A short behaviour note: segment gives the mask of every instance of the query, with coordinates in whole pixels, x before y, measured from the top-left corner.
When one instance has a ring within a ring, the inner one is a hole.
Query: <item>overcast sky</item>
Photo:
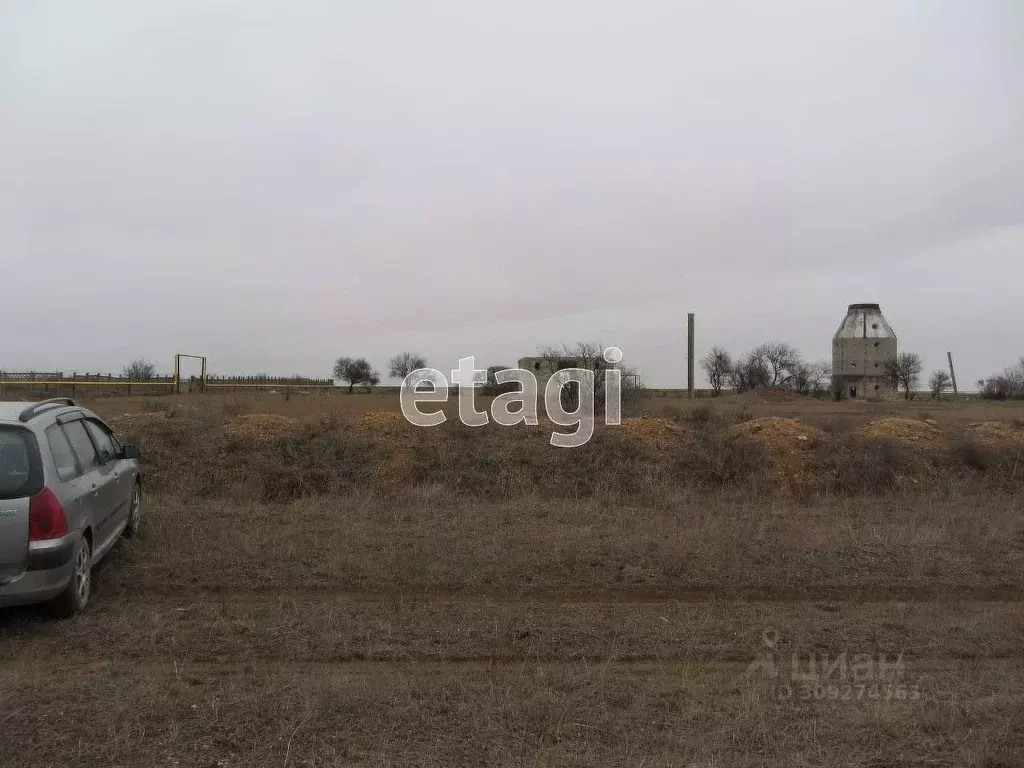
[[[696,312],[698,356],[714,343],[738,353],[769,338],[792,342],[810,359],[826,359],[848,303],[879,302],[903,349],[921,352],[927,371],[942,366],[950,349],[964,385],[1011,363],[1024,352],[1024,9],[1016,0],[666,2],[582,0],[350,2],[5,0],[0,11],[0,293],[4,314],[0,369],[114,370],[142,355],[169,372],[175,351],[208,354],[212,371],[329,374],[334,357],[364,355],[383,371],[394,351],[418,350],[443,371],[471,353],[480,365],[513,363],[542,344],[588,338],[619,346],[652,386],[686,386],[686,313]]]

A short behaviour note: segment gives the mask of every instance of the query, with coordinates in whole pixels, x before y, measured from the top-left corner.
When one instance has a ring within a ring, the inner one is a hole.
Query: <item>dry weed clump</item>
[[[374,464],[370,470],[371,483],[379,490],[388,491],[407,487],[415,481],[417,473],[417,468],[414,455],[409,450],[401,450],[389,457]]]
[[[834,435],[824,442],[814,454],[812,466],[806,476],[804,492],[810,495],[868,496],[885,495],[902,491],[915,491],[924,488],[920,479],[934,474],[934,468],[924,455],[912,445],[893,437],[866,438],[851,434]]]
[[[932,421],[910,419],[898,417],[887,417],[874,420],[860,426],[855,432],[857,436],[868,440],[895,439],[908,444],[930,448],[940,448],[948,444],[948,440],[944,432]]]
[[[688,435],[680,450],[670,455],[669,478],[681,487],[694,487],[705,490],[727,487],[733,489],[745,488],[755,492],[763,490],[766,484],[765,471],[773,466],[772,459],[766,446],[713,424],[693,429]],[[776,480],[772,479],[767,485],[774,486]]]

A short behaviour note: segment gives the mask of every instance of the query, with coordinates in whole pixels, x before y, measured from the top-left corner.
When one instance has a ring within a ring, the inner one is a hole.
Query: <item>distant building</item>
[[[885,399],[896,395],[896,389],[891,376],[886,373],[885,363],[897,355],[897,338],[892,328],[882,314],[878,304],[861,303],[849,305],[846,316],[834,336],[832,356],[832,380],[834,393],[841,398],[860,399]]]
[[[553,374],[560,370],[571,368],[585,368],[597,371],[601,369],[614,367],[607,363],[600,357],[588,360],[575,357],[555,357],[536,356],[519,358],[518,368],[531,372],[537,380],[539,393],[543,395],[545,386]]]

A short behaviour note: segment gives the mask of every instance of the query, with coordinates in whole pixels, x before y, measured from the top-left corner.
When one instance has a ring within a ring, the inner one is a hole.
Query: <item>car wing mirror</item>
[[[121,454],[121,459],[140,459],[141,453],[138,447],[128,443],[122,445]]]

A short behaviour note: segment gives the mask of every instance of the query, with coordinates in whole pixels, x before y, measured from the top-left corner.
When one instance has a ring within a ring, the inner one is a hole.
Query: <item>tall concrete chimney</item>
[[[695,316],[692,312],[688,314],[688,345],[687,368],[687,388],[689,400],[694,398],[694,374],[695,324]]]

